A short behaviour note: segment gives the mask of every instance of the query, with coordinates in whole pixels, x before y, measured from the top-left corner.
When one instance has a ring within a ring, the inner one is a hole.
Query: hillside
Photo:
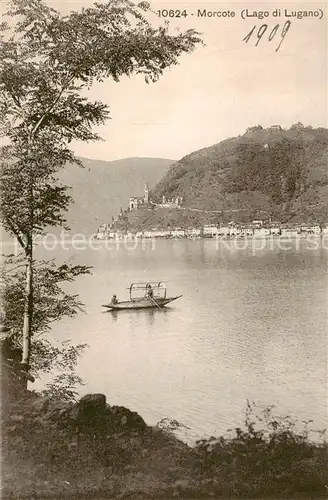
[[[311,221],[323,222],[328,220],[328,130],[323,128],[314,129],[298,124],[292,126],[288,131],[276,126],[264,129],[260,126],[249,128],[244,135],[222,141],[218,144],[191,153],[172,165],[151,193],[151,199],[160,202],[164,194],[168,199],[183,196],[184,200],[183,204],[184,208],[223,211],[214,218],[218,220],[227,220],[244,221],[271,216],[281,221]],[[181,209],[181,221],[187,217]],[[192,212],[193,220],[197,219],[197,212]],[[179,223],[179,217],[174,216],[175,222]]]
[[[147,181],[150,188],[154,187],[167,171],[173,160],[152,158],[128,158],[109,162],[104,161],[81,158],[85,168],[69,165],[60,173],[60,181],[72,187],[70,194],[74,200],[68,212],[67,219],[72,232],[90,235],[94,233],[99,225],[117,215],[121,207],[126,208],[130,196],[142,196],[144,191],[144,185]]]

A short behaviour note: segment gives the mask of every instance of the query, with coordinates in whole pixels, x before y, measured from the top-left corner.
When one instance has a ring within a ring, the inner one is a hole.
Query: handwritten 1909
[[[292,23],[288,19],[282,27],[277,23],[270,32],[268,38],[268,42],[274,41],[275,37],[280,35],[280,44],[276,47],[275,52],[277,52],[281,46],[282,43],[290,28]],[[268,24],[262,24],[256,32],[257,27],[254,25],[250,32],[242,39],[247,43],[251,40],[252,36],[256,37],[257,40],[254,46],[258,46],[262,38],[268,30]]]

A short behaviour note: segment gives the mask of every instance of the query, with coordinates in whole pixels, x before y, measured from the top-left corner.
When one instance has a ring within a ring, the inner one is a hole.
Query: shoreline
[[[286,235],[263,235],[259,236],[255,235],[251,236],[243,236],[239,235],[235,236],[184,236],[177,237],[173,236],[145,236],[141,237],[137,236],[131,236],[125,235],[121,237],[112,237],[102,238],[91,236],[94,240],[101,241],[115,241],[138,240],[150,240],[154,239],[159,240],[172,240],[176,241],[181,240],[223,240],[227,241],[232,240],[257,240],[262,239],[266,240],[275,239],[275,240],[284,239],[290,240],[291,239],[304,239],[310,236],[311,237],[323,239],[327,236],[328,238],[328,233],[323,234],[308,234]],[[59,240],[67,242],[73,240]]]

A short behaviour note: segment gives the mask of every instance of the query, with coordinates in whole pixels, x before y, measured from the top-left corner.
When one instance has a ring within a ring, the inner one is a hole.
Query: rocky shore
[[[236,429],[236,436],[231,439],[220,438],[201,441],[193,449],[162,428],[148,426],[140,415],[124,407],[108,405],[104,394],[88,394],[76,403],[56,401],[48,397],[42,397],[32,392],[27,392],[18,399],[5,406],[2,416],[2,499],[123,499],[230,498],[326,498],[328,481],[327,462],[328,456],[327,445],[314,445],[288,429],[273,433],[268,441],[249,424],[248,430]]]
[[[3,465],[2,474],[3,498],[97,498],[103,495],[107,498],[149,496],[158,498],[165,494],[175,494],[182,489],[188,489],[193,483],[184,474],[185,470],[189,472],[190,464],[189,447],[157,427],[149,427],[138,414],[123,407],[107,405],[105,396],[101,394],[86,395],[76,404],[55,401],[29,393],[24,399],[12,405],[2,421],[3,445]]]

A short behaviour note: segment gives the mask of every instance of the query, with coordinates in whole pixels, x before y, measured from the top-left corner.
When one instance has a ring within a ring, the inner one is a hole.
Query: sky
[[[103,126],[95,129],[103,138],[102,142],[87,144],[74,142],[73,147],[78,155],[107,161],[129,157],[156,157],[178,159],[191,152],[217,143],[226,138],[243,134],[247,127],[260,124],[265,127],[275,123],[287,128],[292,124],[301,121],[304,125],[327,126],[327,15],[325,3],[310,1],[301,3],[264,1],[244,2],[166,1],[151,1],[153,10],[168,9],[186,10],[189,17],[171,20],[172,30],[193,28],[202,33],[206,47],[200,47],[192,54],[181,57],[179,65],[167,71],[158,83],[147,85],[140,76],[122,79],[118,84],[109,80],[92,88],[87,95],[92,99],[99,99],[110,106],[111,119]],[[89,0],[82,2],[78,0],[47,0],[47,3],[64,13],[93,4]],[[286,7],[288,12],[324,10],[324,19],[310,18],[297,19],[284,17]],[[235,17],[217,18],[201,18],[197,16],[197,9],[215,11],[234,11]],[[257,30],[264,23],[268,24],[267,32],[255,48],[255,33],[247,43],[242,41],[255,25]],[[263,21],[255,17],[241,18],[241,12],[247,8],[250,13],[268,10],[270,16]],[[275,51],[281,39],[280,35],[282,27],[287,20],[291,20],[291,25],[279,50]],[[277,23],[279,27],[276,36],[269,43],[268,34]],[[279,18],[272,17],[272,12],[279,7],[283,15]],[[159,20],[154,14],[154,22],[158,24]]]

